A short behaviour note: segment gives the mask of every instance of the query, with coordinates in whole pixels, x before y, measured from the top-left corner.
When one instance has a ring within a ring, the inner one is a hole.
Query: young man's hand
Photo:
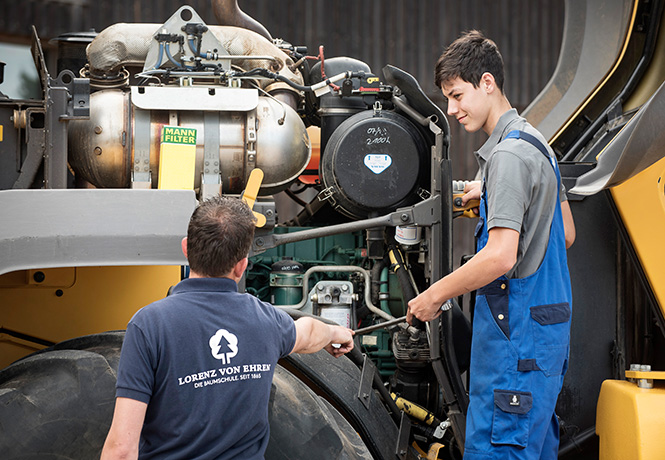
[[[464,205],[472,200],[480,200],[482,193],[482,185],[481,181],[472,181],[465,184],[464,192],[466,193],[462,196],[462,204]],[[473,208],[473,212],[477,215],[479,215],[479,208],[475,207],[477,208]]]
[[[433,298],[433,293],[429,288],[408,302],[407,322],[412,323],[412,319],[414,316],[420,320],[425,322],[433,320],[441,314],[441,307],[442,303]]]

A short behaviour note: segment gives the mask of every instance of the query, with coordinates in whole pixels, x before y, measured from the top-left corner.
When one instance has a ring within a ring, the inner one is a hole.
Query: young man
[[[476,154],[483,180],[468,186],[462,202],[481,198],[479,222],[476,231],[478,251],[469,262],[435,283],[409,303],[410,314],[428,322],[439,315],[441,306],[446,300],[477,289],[471,356],[469,398],[464,459],[557,459],[559,430],[554,408],[567,366],[572,295],[565,251],[575,239],[574,223],[560,178],[555,157],[543,136],[512,108],[503,91],[503,60],[495,44],[476,30],[464,34],[447,48],[436,64],[436,82],[448,100],[448,112],[469,132],[483,130],[490,137]]]
[[[274,369],[278,360],[291,353],[312,353],[324,348],[335,357],[341,356],[353,348],[352,331],[339,326],[331,326],[311,318],[301,318],[294,322],[286,313],[248,294],[239,293],[237,285],[249,263],[247,257],[254,235],[255,219],[247,204],[236,198],[217,197],[204,202],[193,212],[182,248],[190,266],[190,277],[179,283],[168,297],[145,307],[135,314],[128,325],[118,370],[116,405],[112,424],[102,452],[102,459],[130,458],[235,459],[262,459],[269,440],[268,406]]]

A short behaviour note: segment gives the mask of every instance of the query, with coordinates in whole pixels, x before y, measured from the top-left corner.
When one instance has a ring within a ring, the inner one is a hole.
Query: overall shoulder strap
[[[521,139],[526,141],[535,147],[549,159],[551,158],[548,151],[541,141],[534,136],[530,134],[523,131],[517,130],[513,130],[506,135],[503,140],[510,139]]]

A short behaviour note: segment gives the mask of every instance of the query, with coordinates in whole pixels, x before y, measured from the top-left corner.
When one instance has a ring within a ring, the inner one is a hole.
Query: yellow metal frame
[[[129,320],[138,309],[167,295],[169,288],[180,281],[180,266],[121,266],[117,267],[83,267],[17,271],[0,276],[0,327],[40,339],[56,343],[70,338],[112,330],[124,330]],[[0,334],[0,368],[44,346],[6,334]]]
[[[664,315],[665,315],[665,266],[663,262],[665,258],[665,247],[663,240],[665,229],[665,157],[648,168],[622,184],[613,187],[610,191],[651,288]]]

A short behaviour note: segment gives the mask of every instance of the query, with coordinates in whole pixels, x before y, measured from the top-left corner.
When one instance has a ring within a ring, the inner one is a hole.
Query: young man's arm
[[[565,236],[565,244],[567,249],[571,247],[574,242],[576,237],[576,233],[575,226],[572,214],[569,203],[567,200],[561,202],[561,208],[564,228]]]
[[[313,353],[325,348],[332,356],[339,357],[353,349],[353,333],[350,329],[340,326],[329,325],[310,317],[303,317],[295,321],[296,333],[296,340],[292,353]],[[331,346],[334,344],[340,344],[339,348]]]
[[[101,460],[130,459],[137,459],[140,435],[145,417],[147,404],[133,399],[117,397],[112,424],[106,439],[101,456]]]
[[[496,227],[489,230],[487,245],[464,265],[438,281],[409,302],[408,322],[414,316],[423,321],[429,321],[437,317],[441,312],[440,307],[445,301],[484,286],[508,272],[514,265],[516,261],[520,233],[512,229],[501,227]]]

